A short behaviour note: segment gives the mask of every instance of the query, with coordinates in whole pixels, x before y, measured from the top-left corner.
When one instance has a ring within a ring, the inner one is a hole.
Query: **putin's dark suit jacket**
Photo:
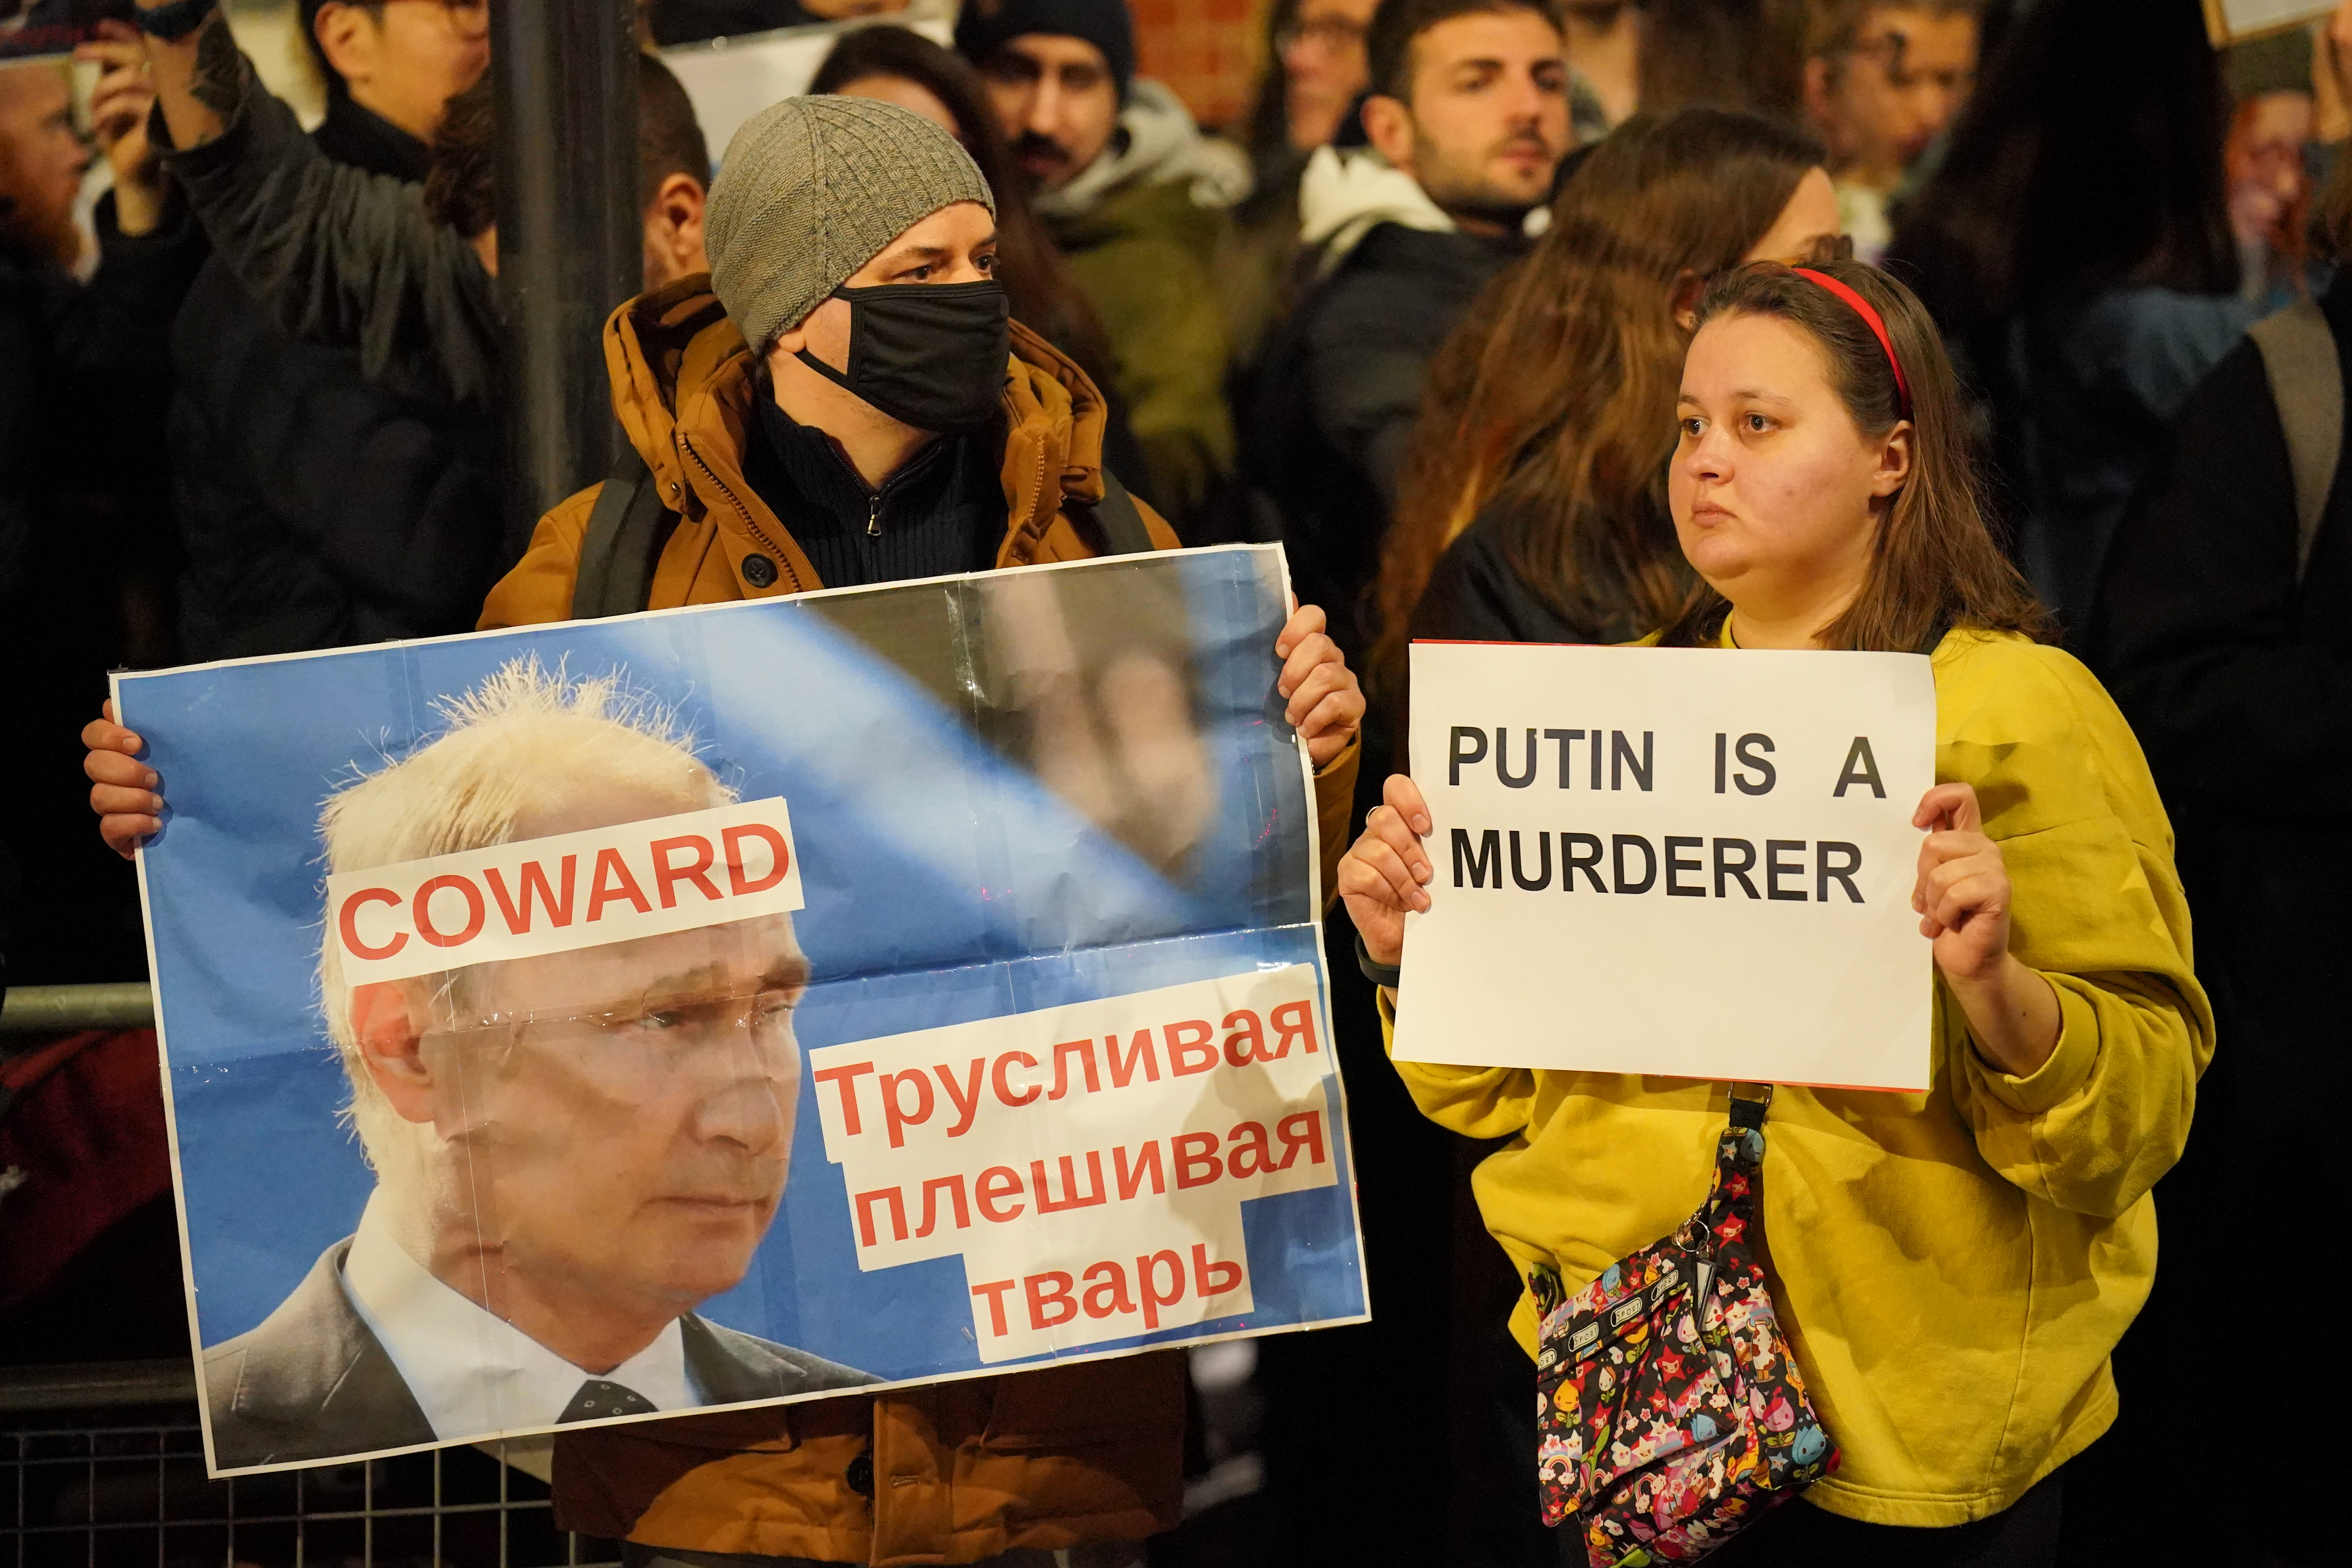
[[[351,1239],[330,1247],[297,1289],[255,1330],[205,1351],[203,1370],[215,1468],[223,1469],[289,1463],[435,1443],[440,1440],[385,1350],[351,1304],[339,1278]],[[692,1382],[715,1405],[870,1384],[880,1381],[865,1373],[687,1315],[680,1320],[686,1363]]]

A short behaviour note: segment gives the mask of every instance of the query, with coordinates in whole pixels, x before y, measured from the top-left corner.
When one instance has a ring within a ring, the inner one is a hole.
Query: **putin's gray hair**
[[[730,805],[736,797],[695,754],[696,741],[671,709],[627,685],[622,671],[574,679],[561,666],[550,671],[534,654],[509,661],[471,689],[435,702],[443,726],[400,758],[338,790],[324,802],[319,823],[329,874],[362,870],[511,843],[528,815],[589,792],[639,790],[675,793],[688,810]],[[413,1129],[396,1114],[367,1070],[351,1026],[349,1000],[331,930],[321,930],[319,974],[326,1029],[339,1053],[352,1091],[346,1112],[381,1176],[414,1144]],[[461,1002],[463,970],[413,982],[419,994]]]

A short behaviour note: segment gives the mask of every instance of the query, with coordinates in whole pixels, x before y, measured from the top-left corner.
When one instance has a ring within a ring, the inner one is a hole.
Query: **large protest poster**
[[[1934,778],[1936,694],[1927,657],[1875,653],[1415,643],[1412,657],[1411,771],[1429,806],[1432,909],[1407,916],[1393,1055],[1396,1059],[1917,1091],[1929,1085],[1931,957],[1910,903],[1922,835],[1910,819]]]
[[[171,816],[141,857],[210,1463],[231,1473],[694,1408],[761,1403],[1363,1318],[1366,1306],[1341,1089],[1328,1033],[1310,776],[1273,686],[1287,590],[1277,549],[1243,547],[1018,571],[116,678],[116,699],[163,774]]]

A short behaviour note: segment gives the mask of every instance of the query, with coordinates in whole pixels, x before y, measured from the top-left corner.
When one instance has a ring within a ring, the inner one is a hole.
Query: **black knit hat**
[[[964,0],[955,31],[956,49],[976,64],[1013,37],[1032,34],[1075,37],[1096,46],[1106,58],[1123,103],[1134,72],[1135,56],[1132,23],[1125,0]]]

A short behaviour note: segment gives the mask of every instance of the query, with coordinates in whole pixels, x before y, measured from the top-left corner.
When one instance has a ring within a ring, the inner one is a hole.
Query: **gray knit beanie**
[[[704,226],[713,291],[755,352],[763,352],[778,334],[796,325],[840,285],[913,225],[952,204],[971,200],[995,213],[992,193],[967,152],[937,123],[895,105],[856,98],[821,95],[788,98],[752,116],[736,132],[709,195]]]

